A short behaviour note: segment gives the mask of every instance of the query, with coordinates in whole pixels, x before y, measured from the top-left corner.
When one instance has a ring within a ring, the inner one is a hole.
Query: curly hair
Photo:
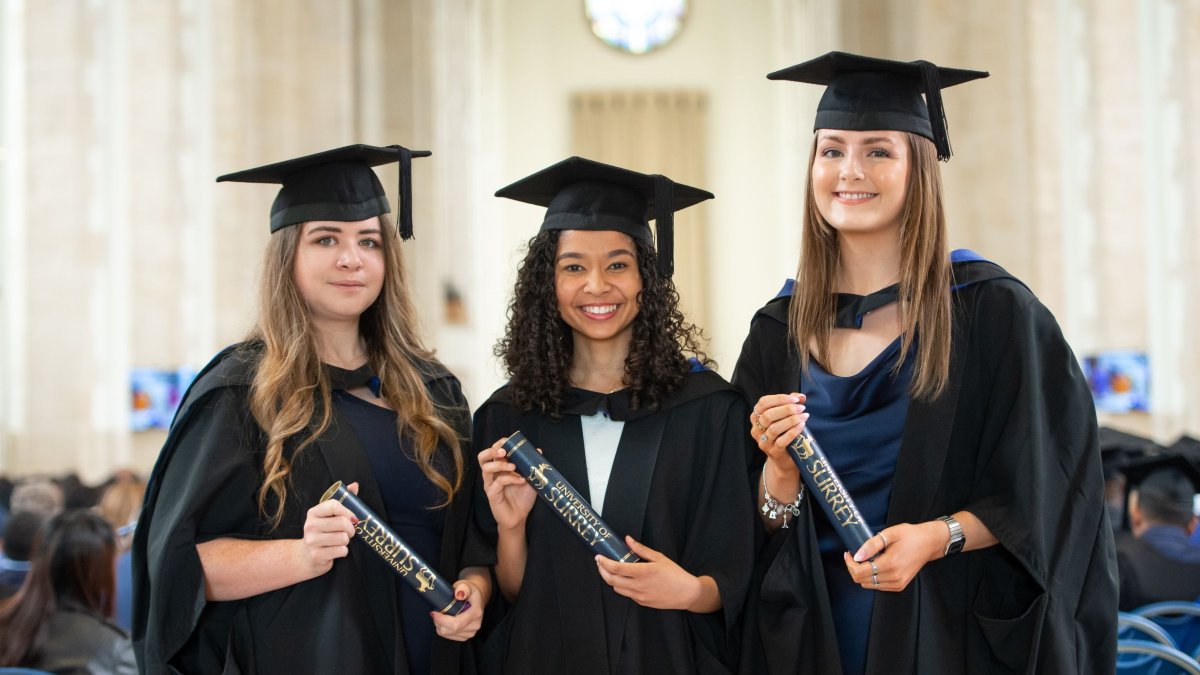
[[[530,240],[527,253],[518,271],[513,297],[508,308],[506,334],[497,344],[494,351],[506,368],[512,400],[519,409],[535,411],[556,418],[561,417],[565,391],[569,385],[573,351],[572,331],[560,314],[555,290],[556,258],[560,230],[541,231]],[[624,369],[624,381],[629,389],[632,408],[658,410],[669,396],[678,390],[692,367],[689,356],[707,367],[715,367],[714,362],[699,348],[703,338],[702,331],[686,319],[678,307],[679,296],[672,280],[659,274],[656,250],[647,241],[631,238],[635,243],[636,261],[643,288],[637,296],[638,310],[632,326],[632,337]]]

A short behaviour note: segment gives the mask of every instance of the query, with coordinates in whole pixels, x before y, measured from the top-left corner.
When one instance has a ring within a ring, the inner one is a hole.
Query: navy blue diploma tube
[[[799,471],[804,482],[822,508],[849,553],[855,553],[873,534],[824,453],[808,429],[804,428],[796,439],[789,445],[788,450]]]
[[[453,587],[437,574],[435,570],[422,559],[383,521],[361,500],[343,486],[339,480],[327,490],[320,502],[333,499],[345,505],[360,521],[355,525],[355,534],[386,562],[396,573],[437,611],[449,615],[457,615],[471,607],[469,602],[455,599]]]
[[[628,548],[621,537],[614,534],[607,524],[602,521],[588,502],[581,497],[576,489],[540,454],[520,431],[515,431],[503,445],[509,459],[516,467],[516,472],[526,479],[543,500],[566,525],[570,527],[593,552],[619,562],[640,562],[640,558]]]

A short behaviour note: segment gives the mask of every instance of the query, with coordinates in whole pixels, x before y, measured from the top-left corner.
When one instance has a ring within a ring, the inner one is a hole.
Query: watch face
[[[667,44],[680,32],[687,7],[687,0],[585,0],[585,10],[593,33],[608,45],[631,54],[642,54]]]

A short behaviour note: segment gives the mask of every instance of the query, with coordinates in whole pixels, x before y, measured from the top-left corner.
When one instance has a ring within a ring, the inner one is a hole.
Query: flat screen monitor
[[[1150,411],[1149,363],[1147,353],[1129,350],[1109,350],[1085,357],[1084,366],[1098,412],[1117,413]]]

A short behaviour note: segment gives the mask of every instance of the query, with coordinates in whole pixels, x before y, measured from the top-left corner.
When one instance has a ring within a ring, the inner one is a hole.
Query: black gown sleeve
[[[989,284],[974,330],[981,333],[976,363],[991,369],[991,389],[958,405],[983,406],[976,470],[969,500],[960,507],[976,516],[988,527],[1008,556],[980,556],[982,584],[971,606],[993,656],[1011,667],[1046,672],[1078,668],[1080,672],[1110,672],[1115,666],[1115,634],[1112,630],[1117,609],[1115,551],[1104,502],[1095,410],[1087,383],[1053,316],[1032,294],[1012,283]],[[1078,639],[1088,646],[1077,651]]]
[[[789,528],[779,528],[768,536],[756,509],[754,520],[756,558],[742,621],[741,650],[738,672],[744,675],[820,673],[836,669],[839,659],[814,527],[812,504],[807,504]],[[799,364],[787,334],[786,301],[775,300],[757,313],[744,343],[732,381],[751,407],[762,395],[792,392],[799,384]],[[747,463],[752,493],[757,501],[760,472],[766,458],[753,442],[747,442],[748,454]]]
[[[701,642],[709,639],[722,647],[715,651],[727,662],[735,662],[741,618],[750,581],[754,557],[754,503],[747,486],[745,473],[747,406],[740,398],[728,397],[729,403],[721,414],[720,407],[715,410],[711,440],[713,447],[704,453],[712,459],[699,472],[700,479],[691,486],[694,512],[690,515],[686,542],[677,564],[695,576],[710,576],[716,583],[722,602],[721,612],[725,629],[724,644],[714,636],[705,636],[706,626],[695,613],[688,613],[696,639]]]
[[[214,390],[196,404],[180,428],[171,430],[164,452],[171,459],[152,476],[153,491],[143,508],[133,552],[136,601],[134,645],[143,673],[168,673],[167,665],[191,638],[206,607],[203,573],[195,544],[223,536],[262,538],[255,497],[260,482],[252,448],[258,434],[240,388],[228,387]]]

